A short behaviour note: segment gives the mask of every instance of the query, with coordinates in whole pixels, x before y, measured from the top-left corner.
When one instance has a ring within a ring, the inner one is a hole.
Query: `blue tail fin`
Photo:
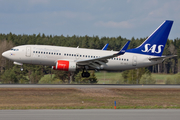
[[[142,54],[148,55],[161,56],[165,47],[168,37],[169,34],[173,23],[173,21],[167,20],[165,21],[150,35],[139,47],[132,49],[126,50],[126,52],[128,52]]]

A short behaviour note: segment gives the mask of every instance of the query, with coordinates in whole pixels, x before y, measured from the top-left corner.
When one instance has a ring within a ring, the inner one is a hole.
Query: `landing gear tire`
[[[23,67],[22,68],[21,66],[20,71],[23,71]]]
[[[90,75],[90,73],[88,72],[84,72],[80,75],[82,75],[82,77],[84,77],[88,78]]]

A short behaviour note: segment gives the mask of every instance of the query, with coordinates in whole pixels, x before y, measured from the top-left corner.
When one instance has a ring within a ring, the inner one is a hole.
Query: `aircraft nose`
[[[2,56],[7,58],[8,54],[8,52],[6,51],[2,53]]]
[[[5,56],[5,52],[3,52],[2,54],[3,58]]]

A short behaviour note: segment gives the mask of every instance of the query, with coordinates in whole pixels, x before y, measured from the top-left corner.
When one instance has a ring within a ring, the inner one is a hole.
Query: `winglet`
[[[109,44],[108,42],[102,49],[103,50],[107,50],[107,48]]]
[[[128,41],[119,52],[119,53],[116,54],[121,55],[125,53],[129,45],[130,41]]]

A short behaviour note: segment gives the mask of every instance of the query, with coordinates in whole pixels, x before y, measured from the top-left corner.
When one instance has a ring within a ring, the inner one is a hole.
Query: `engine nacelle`
[[[54,70],[58,70],[69,71],[76,71],[76,62],[64,60],[58,60],[56,64],[56,66],[52,66],[53,71]]]

